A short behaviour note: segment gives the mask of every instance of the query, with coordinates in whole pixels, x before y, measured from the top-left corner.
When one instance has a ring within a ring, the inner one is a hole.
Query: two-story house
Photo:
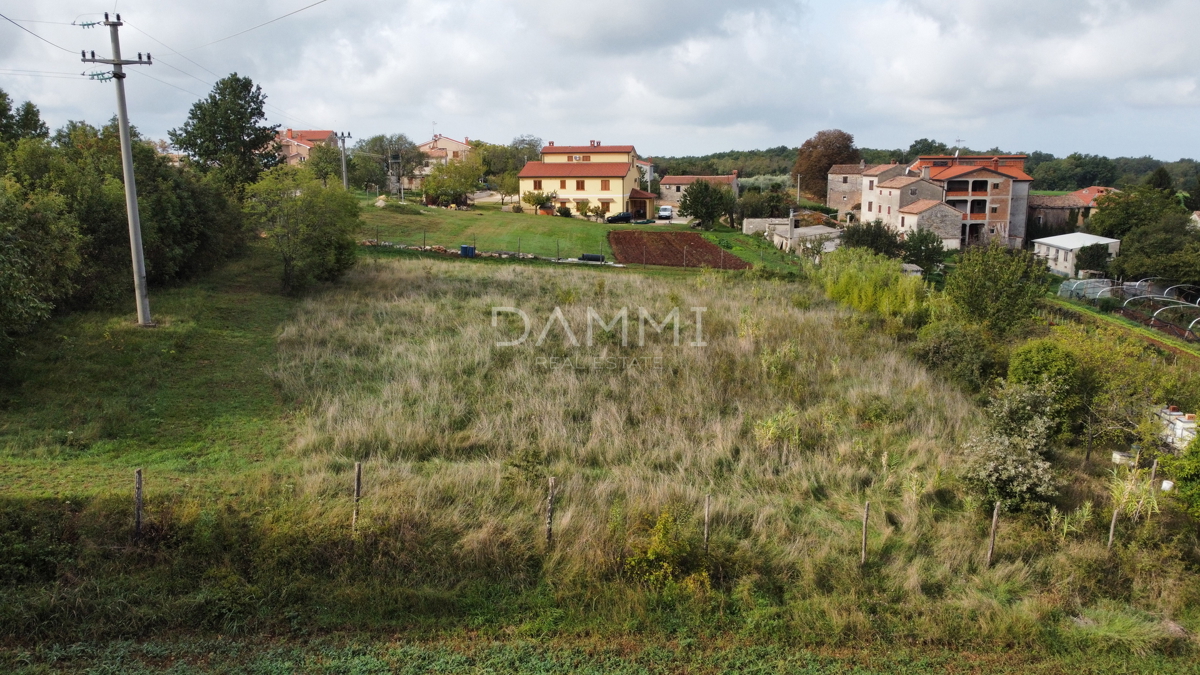
[[[993,241],[1014,248],[1022,247],[1025,239],[1029,192],[1032,178],[1023,171],[1025,155],[938,156],[920,156],[908,169],[941,186],[945,190],[944,203],[963,212],[961,238],[963,245],[981,244]]]
[[[692,183],[700,181],[716,185],[723,185],[731,188],[736,199],[739,193],[738,171],[734,170],[731,175],[701,176],[679,175],[672,175],[664,176],[660,182],[661,202],[676,205],[680,203],[683,194]]]
[[[425,156],[421,165],[417,166],[410,176],[401,177],[405,190],[420,190],[423,185],[424,180],[435,167],[453,161],[465,159],[472,149],[467,138],[461,141],[437,134],[432,139],[418,145],[417,149]]]
[[[529,192],[555,193],[555,206],[565,206],[576,214],[585,200],[589,207],[599,206],[603,214],[627,211],[640,219],[652,214],[656,196],[638,188],[639,178],[636,149],[631,145],[604,145],[597,141],[590,141],[588,146],[556,146],[552,141],[542,148],[540,161],[528,161],[519,174],[521,199]]]
[[[879,184],[893,178],[907,175],[907,165],[894,163],[869,166],[863,169],[860,179],[861,184],[859,219],[864,222],[868,222],[880,218],[882,214],[886,215],[886,209],[881,207],[877,198]]]
[[[880,220],[891,229],[899,231],[901,218],[900,212],[902,208],[920,200],[933,200],[942,201],[944,188],[930,180],[908,175],[898,175],[878,182],[870,192],[864,191],[863,197],[866,201],[862,217],[864,221]]]

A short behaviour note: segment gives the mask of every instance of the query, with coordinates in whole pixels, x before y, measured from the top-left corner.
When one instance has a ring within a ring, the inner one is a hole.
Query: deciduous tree
[[[921,267],[926,278],[938,268],[945,256],[944,246],[941,237],[931,230],[927,229],[919,229],[906,237],[902,244],[904,261]]]
[[[711,229],[717,225],[722,217],[729,215],[733,212],[736,205],[736,200],[732,191],[729,187],[702,180],[692,182],[684,191],[680,200],[679,212],[682,216],[695,218],[705,229]]]
[[[985,326],[996,333],[1003,334],[1031,316],[1048,287],[1046,264],[1030,251],[1008,249],[993,243],[985,247],[972,247],[965,250],[955,270],[947,278],[945,293],[965,319]]]
[[[836,164],[859,163],[861,154],[854,144],[854,137],[849,133],[836,129],[819,131],[799,147],[791,174],[793,183],[799,175],[800,189],[812,195],[824,195],[830,168]]]
[[[260,86],[254,84],[251,79],[234,73],[217,82],[209,96],[193,105],[183,126],[168,132],[172,144],[192,157],[202,169],[216,173],[224,183],[238,194],[249,184],[257,180],[262,171],[280,163],[278,145],[275,140],[278,125],[267,125],[264,107],[267,98]]]
[[[849,224],[842,230],[841,245],[848,248],[866,248],[878,254],[893,258],[900,257],[905,250],[898,235],[889,228],[879,219],[872,221]]]

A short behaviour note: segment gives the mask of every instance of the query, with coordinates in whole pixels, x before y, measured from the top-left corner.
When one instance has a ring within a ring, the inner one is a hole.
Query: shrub
[[[946,281],[945,294],[967,321],[981,324],[998,333],[1008,332],[1030,317],[1048,288],[1046,264],[1029,251],[1007,249],[995,244],[984,247],[970,247],[963,253],[959,264]]]
[[[513,204],[511,208],[511,212],[516,213],[524,213],[524,208],[519,204]]]
[[[1200,517],[1200,439],[1192,441],[1183,453],[1179,456],[1164,455],[1159,458],[1164,472],[1172,478],[1176,484],[1175,492],[1176,498],[1190,514],[1196,517]]]
[[[946,320],[931,323],[921,328],[916,342],[911,349],[914,357],[928,367],[942,373],[971,392],[979,392],[990,379],[998,374],[1000,359],[996,353],[994,345],[980,327]]]
[[[556,208],[556,214],[561,217],[569,218],[573,217],[572,211],[567,205],[561,205]]]
[[[893,258],[900,257],[904,251],[904,247],[898,235],[889,228],[879,219],[872,221],[852,224],[845,227],[842,232],[841,239],[842,246],[849,248],[864,248],[881,255]]]
[[[825,256],[820,272],[826,294],[829,298],[861,311],[872,312],[888,317],[898,317],[913,325],[922,324],[926,311],[927,290],[921,278],[903,275],[900,262],[860,248],[842,248]]]
[[[1031,340],[1014,351],[1010,358],[1008,376],[1010,382],[1021,384],[1036,385],[1046,382],[1053,384],[1055,394],[1047,403],[1046,414],[1061,431],[1066,431],[1082,404],[1079,392],[1082,376],[1082,368],[1078,359],[1071,351],[1050,339]]]
[[[967,456],[962,475],[963,484],[988,505],[999,501],[1003,511],[1036,511],[1045,509],[1049,501],[1057,495],[1057,484],[1050,464],[1037,453],[1023,447],[1012,439],[996,434],[991,434],[982,438],[970,441],[964,447]]]
[[[1054,382],[1045,381],[1034,384],[1015,383],[1011,381],[1002,381],[990,395],[986,410],[988,425],[993,434],[1004,437],[1022,448],[1041,455],[1047,452],[1051,433],[1056,429],[1062,412],[1056,402],[1062,389]]]

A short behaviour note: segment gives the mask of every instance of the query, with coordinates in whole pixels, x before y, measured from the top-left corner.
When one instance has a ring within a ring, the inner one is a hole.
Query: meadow
[[[1170,541],[1181,520],[1168,508],[1105,551],[1106,522],[1057,533],[1035,516],[1004,516],[992,565],[985,565],[990,511],[964,489],[957,478],[964,443],[981,428],[975,399],[918,365],[881,323],[825,300],[817,285],[756,271],[656,273],[494,261],[450,261],[400,251],[365,261],[342,281],[298,301],[279,297],[270,259],[257,247],[249,256],[196,284],[156,293],[157,330],[133,329],[124,314],[68,315],[26,340],[0,391],[0,574],[0,663],[37,672],[129,664],[164,669],[179,657],[181,672],[219,672],[221,662],[319,673],[328,659],[361,658],[395,665],[398,648],[416,671],[548,672],[568,663],[597,670],[628,657],[630,672],[678,671],[702,644],[716,673],[755,663],[785,672],[833,672],[851,663],[866,672],[928,672],[947,661],[986,672],[1077,672],[1117,663],[1167,672],[1188,667],[1199,625],[1200,582]],[[1064,449],[1057,464],[1070,485],[1061,506],[1074,509],[1100,489],[1105,472]],[[195,657],[188,634],[250,649],[267,635],[284,641],[256,657]],[[147,490],[144,536],[131,540],[132,475],[144,467]],[[306,646],[314,637],[355,632],[358,648]],[[679,334],[639,321],[643,308],[658,326],[676,308]],[[551,538],[545,536],[549,478],[556,484]],[[860,564],[862,514],[869,500],[865,564]],[[352,500],[355,462],[362,463],[362,500]],[[616,657],[603,646],[615,639],[632,645]],[[626,309],[627,335],[613,319]]]

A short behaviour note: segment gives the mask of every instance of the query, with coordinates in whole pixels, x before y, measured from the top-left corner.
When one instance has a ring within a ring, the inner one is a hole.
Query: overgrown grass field
[[[634,638],[649,651],[627,670],[723,672],[761,665],[780,672],[899,671],[901,667],[855,662],[849,651],[900,645],[953,662],[952,654],[1018,652],[1030,661],[963,661],[964,670],[1081,671],[1079,654],[1107,654],[1085,664],[1122,663],[1163,671],[1188,665],[1200,624],[1198,575],[1168,548],[1150,548],[1178,519],[1167,510],[1108,553],[1098,525],[1059,535],[1031,515],[1003,519],[993,566],[984,566],[990,515],[957,481],[962,445],[981,425],[975,401],[915,363],[878,323],[826,301],[815,284],[709,271],[671,275],[392,256],[359,267],[337,285],[298,302],[279,298],[270,261],[258,252],[199,284],[155,293],[156,330],[133,329],[125,315],[87,314],[60,319],[29,339],[1,389],[0,636],[11,668],[59,669],[50,645],[80,642],[81,655],[60,662],[67,669],[124,663],[155,670],[175,663],[170,640],[156,657],[102,647],[114,640],[220,634],[251,646],[259,634],[299,641],[337,631],[429,641],[470,638],[500,643],[499,649],[422,647],[409,657],[367,646],[353,653],[384,669],[410,663],[414,672],[474,671],[606,670],[606,653],[520,647],[523,640],[600,643]],[[257,671],[333,672],[341,662],[285,644],[276,663],[265,655],[182,659],[183,673],[221,670],[220,663],[259,664]],[[146,469],[146,522],[142,540],[131,542],[132,468]],[[1102,474],[1070,470],[1065,508],[1092,497]],[[626,345],[618,323],[588,331],[590,309],[608,323],[624,308],[630,317]],[[641,307],[657,322],[679,309],[679,342],[671,329],[638,324]],[[705,671],[687,645],[725,643]],[[833,661],[798,661],[782,649],[821,649]],[[547,486],[556,478],[552,539],[546,540]],[[362,462],[363,490],[356,517],[352,489],[355,462]],[[525,329],[517,314],[492,308],[517,307],[531,320],[528,339],[508,347]],[[868,500],[867,561],[860,566],[860,526]],[[703,540],[706,498],[710,507],[709,541]],[[901,672],[933,672],[923,661]]]

